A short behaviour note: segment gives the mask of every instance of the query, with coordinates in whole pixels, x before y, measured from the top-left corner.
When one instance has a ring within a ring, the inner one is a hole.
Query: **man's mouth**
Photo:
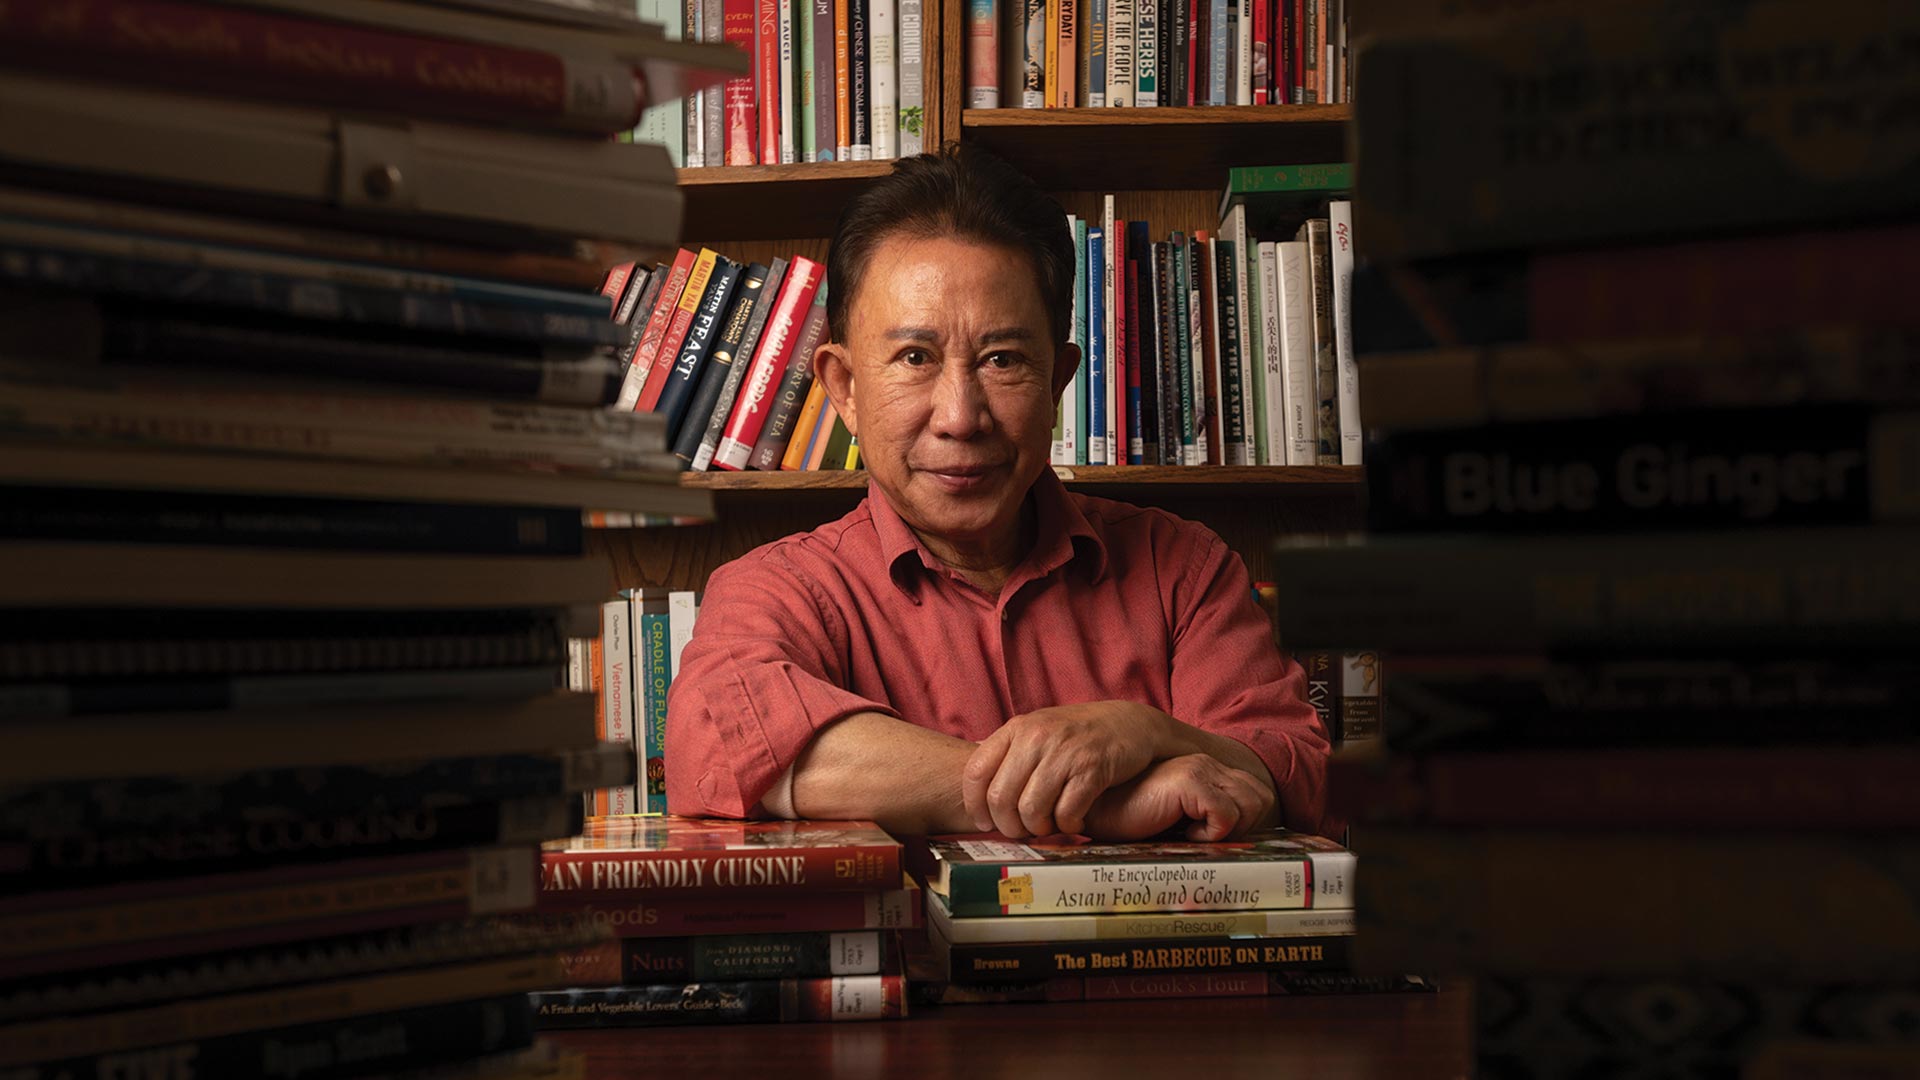
[[[963,464],[932,467],[919,470],[949,492],[959,493],[982,487],[998,467],[990,464]]]

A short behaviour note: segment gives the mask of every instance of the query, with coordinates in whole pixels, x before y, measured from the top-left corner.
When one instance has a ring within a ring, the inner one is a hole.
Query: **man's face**
[[[848,308],[847,341],[828,347],[819,358],[831,397],[858,438],[866,467],[907,523],[923,534],[962,548],[992,547],[1009,542],[1017,531],[1024,496],[1047,461],[1055,404],[1078,356],[1062,355],[1059,371],[1035,268],[1017,251],[949,237],[921,238],[894,236],[876,247]]]

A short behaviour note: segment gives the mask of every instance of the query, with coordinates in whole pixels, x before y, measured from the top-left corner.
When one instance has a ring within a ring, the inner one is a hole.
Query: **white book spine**
[[[1288,435],[1286,396],[1287,382],[1282,353],[1276,243],[1262,241],[1258,246],[1259,284],[1261,299],[1261,327],[1263,354],[1263,384],[1267,457],[1260,464],[1274,466],[1288,465]]]
[[[899,0],[898,23],[898,75],[899,132],[897,148],[898,156],[907,157],[922,153],[924,149],[925,97],[924,74],[924,0]]]
[[[1316,463],[1316,427],[1312,411],[1317,398],[1314,384],[1313,299],[1308,267],[1308,249],[1305,241],[1287,241],[1276,244],[1278,301],[1281,318],[1281,354],[1286,386],[1287,465],[1310,465]]]
[[[1363,436],[1360,412],[1357,365],[1352,342],[1351,288],[1354,269],[1354,252],[1352,244],[1352,205],[1350,201],[1338,200],[1329,203],[1333,311],[1337,372],[1337,400],[1340,431],[1341,464],[1359,466],[1362,462]]]
[[[1069,343],[1080,349],[1079,361],[1062,394],[1060,408],[1061,443],[1057,463],[1069,466],[1076,464],[1080,448],[1079,418],[1082,380],[1081,376],[1088,368],[1088,344],[1081,330],[1085,301],[1084,271],[1079,271],[1073,284],[1076,313],[1069,321]],[[1080,251],[1076,263],[1084,265],[1085,244],[1078,239],[1080,235],[1077,219],[1071,213],[1066,220],[1069,236],[1074,238]]]
[[[898,157],[897,16],[897,0],[871,0],[869,17],[870,101],[872,160],[888,160]]]
[[[603,603],[601,624],[602,654],[601,706],[606,742],[631,743],[634,735],[633,678],[629,605],[625,598]],[[634,813],[634,785],[628,784],[608,788],[608,811],[612,814]]]
[[[1077,461],[1080,443],[1079,423],[1075,403],[1080,395],[1084,365],[1082,364],[1068,383],[1063,394],[1061,464],[1072,465]]]
[[[684,122],[685,167],[705,167],[705,111],[708,105],[709,92],[699,92],[685,98]],[[685,0],[683,23],[684,40],[692,42],[702,41],[702,22],[703,0]]]
[[[1160,0],[1133,0],[1135,12],[1135,31],[1133,37],[1135,47],[1136,91],[1134,102],[1137,107],[1153,107],[1158,105],[1158,28],[1160,20]]]
[[[693,634],[697,613],[697,594],[692,591],[670,591],[668,597],[669,681],[678,672],[682,655]]]
[[[778,50],[780,79],[779,98],[782,115],[780,119],[780,160],[782,164],[795,164],[798,160],[798,139],[801,123],[801,106],[795,62],[795,45],[794,4],[788,0],[780,0],[778,18]]]
[[[1107,359],[1105,430],[1106,464],[1125,464],[1124,444],[1119,437],[1121,411],[1126,400],[1125,388],[1115,376],[1113,357],[1119,354],[1116,324],[1116,266],[1125,266],[1119,251],[1121,244],[1115,228],[1115,196],[1107,193],[1103,199],[1102,223],[1105,242],[1102,265],[1099,269],[1103,300],[1103,338]]]
[[[1133,107],[1137,96],[1136,44],[1137,0],[1107,0],[1107,44],[1106,55],[1107,77],[1106,105],[1116,107]]]
[[[1253,285],[1244,269],[1254,264],[1247,256],[1250,251],[1245,206],[1239,203],[1230,213],[1226,231],[1233,245],[1233,257],[1236,261],[1234,300],[1237,305],[1236,330],[1237,365],[1241,392],[1241,438],[1236,451],[1229,445],[1228,464],[1258,464],[1253,402],[1255,387],[1253,342],[1259,331],[1251,323],[1249,298]]]
[[[1253,104],[1252,80],[1253,58],[1253,19],[1252,4],[1264,0],[1241,0],[1235,10],[1235,64],[1233,69],[1235,84],[1232,90],[1232,103],[1240,105],[1249,105]]]

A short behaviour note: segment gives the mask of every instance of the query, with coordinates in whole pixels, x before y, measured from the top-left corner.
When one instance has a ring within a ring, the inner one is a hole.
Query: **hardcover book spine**
[[[898,57],[898,108],[899,137],[897,141],[897,157],[908,157],[923,153],[925,146],[925,0],[900,0],[898,23],[899,38]]]
[[[1150,232],[1146,222],[1134,222],[1129,225],[1134,307],[1130,324],[1137,333],[1137,352],[1131,359],[1131,368],[1139,375],[1140,405],[1135,428],[1141,447],[1141,464],[1159,464],[1160,433],[1158,313]]]
[[[770,403],[767,398],[785,372],[805,318],[824,275],[823,268],[811,260],[796,256],[791,262],[785,283],[769,314],[769,320],[717,449],[713,463],[724,469],[739,470],[747,467],[754,443],[764,427]]]
[[[781,49],[780,16],[782,0],[753,0],[755,14],[753,83],[759,109],[757,138],[759,161],[770,164],[779,163],[785,99],[781,82],[780,53]]]
[[[1223,464],[1222,414],[1225,406],[1220,331],[1220,306],[1214,254],[1215,237],[1200,232],[1190,246],[1194,304],[1195,401],[1202,414],[1196,421],[1196,437],[1200,440],[1201,458],[1207,465]]]
[[[1182,437],[1184,411],[1180,388],[1182,381],[1180,358],[1182,321],[1176,294],[1180,292],[1176,271],[1175,245],[1171,242],[1155,242],[1153,246],[1156,269],[1157,309],[1159,326],[1158,393],[1160,405],[1160,465],[1179,465],[1185,461],[1185,447]]]
[[[1196,863],[1123,863],[1124,874],[1115,881],[1115,866],[1054,862],[1028,863],[960,863],[947,865],[948,906],[955,918],[1044,914],[1240,910],[1352,907],[1353,854],[1341,851],[1259,861],[1206,863],[1204,873]]]
[[[1340,655],[1339,659],[1341,678],[1339,710],[1340,721],[1336,745],[1378,742],[1381,736],[1383,663],[1379,654],[1374,652],[1353,652]]]
[[[738,345],[734,351],[734,362],[707,418],[701,441],[691,466],[694,471],[707,471],[710,467],[753,356],[757,349],[770,313],[784,283],[789,264],[785,258],[776,258],[768,271]]]
[[[1362,465],[1363,438],[1358,381],[1358,369],[1353,346],[1352,290],[1354,266],[1352,222],[1352,202],[1345,200],[1334,200],[1329,203],[1330,286],[1337,383],[1337,411],[1339,431],[1340,463],[1351,466]]]
[[[1174,273],[1175,329],[1178,336],[1178,352],[1176,386],[1179,406],[1180,464],[1193,465],[1203,464],[1203,401],[1196,399],[1197,369],[1203,362],[1199,352],[1202,339],[1195,329],[1197,318],[1197,292],[1193,283],[1190,245],[1184,236],[1175,232],[1171,244]]]
[[[1073,103],[1099,109],[1107,106],[1108,42],[1108,0],[1083,0],[1082,18],[1085,25],[1083,42],[1080,51],[1083,62],[1079,72],[1079,82],[1083,89],[1080,101]]]
[[[835,91],[835,116],[836,150],[834,160],[850,161],[853,129],[851,88],[852,84],[851,0],[833,0],[834,7]]]
[[[1069,341],[1079,349],[1080,356],[1074,376],[1069,380],[1062,402],[1063,463],[1070,465],[1087,464],[1087,387],[1090,380],[1091,351],[1088,334],[1088,299],[1087,224],[1076,218],[1069,218],[1075,256],[1074,305]]]
[[[637,411],[656,412],[700,304],[704,298],[719,258],[712,250],[703,248],[693,263],[684,288],[670,313],[670,320],[652,360],[651,368],[635,407]]]
[[[1116,227],[1115,200],[1110,193],[1102,200],[1102,253],[1095,266],[1095,285],[1102,293],[1102,351],[1106,361],[1106,395],[1105,414],[1106,464],[1121,464],[1125,463],[1125,444],[1123,440],[1124,372],[1117,363],[1118,317],[1115,272],[1122,248],[1121,229]]]
[[[1126,326],[1123,336],[1127,359],[1127,399],[1128,435],[1127,464],[1139,465],[1147,463],[1147,438],[1144,427],[1151,409],[1145,396],[1146,381],[1143,377],[1142,321],[1148,315],[1141,301],[1140,264],[1138,258],[1128,257],[1125,262],[1122,286],[1126,300]]]
[[[1086,444],[1088,464],[1109,465],[1107,432],[1108,428],[1109,378],[1106,349],[1107,327],[1103,266],[1105,261],[1104,233],[1100,227],[1090,227],[1087,232],[1087,343],[1088,401]]]
[[[1252,8],[1265,0],[1231,0],[1229,11],[1233,32],[1234,61],[1231,68],[1233,77],[1227,89],[1229,103],[1236,105],[1253,105],[1254,49],[1254,16]]]
[[[727,390],[738,386],[735,360],[753,315],[759,308],[768,269],[754,263],[742,271],[733,300],[717,342],[712,347],[695,393],[674,443],[673,452],[692,468],[698,469],[700,452],[706,445],[703,437],[713,426],[711,418],[716,411],[730,408],[731,400],[722,401]]]
[[[897,26],[898,0],[866,0],[868,15],[868,43],[871,151],[872,160],[890,160],[898,157],[898,64],[899,42]]]
[[[849,101],[852,143],[850,160],[863,161],[873,160],[872,30],[870,0],[848,0],[849,84]]]
[[[644,759],[638,762],[647,813],[664,813],[666,809],[664,750],[668,693],[671,678],[670,649],[671,630],[667,596],[656,589],[639,590],[634,599],[635,614],[638,624],[635,644],[642,651],[638,667],[645,680],[642,695],[645,702]]]
[[[799,159],[800,135],[803,129],[806,106],[811,100],[798,78],[796,62],[800,31],[796,23],[795,4],[804,0],[777,0],[779,7],[779,72],[781,95],[780,131],[779,135],[780,149],[778,160],[781,164],[795,164]]]
[[[741,270],[738,264],[723,258],[718,260],[703,296],[691,320],[682,346],[670,372],[656,409],[664,419],[671,445],[677,442],[681,426],[704,425],[705,417],[688,419],[686,414],[708,354],[720,332],[725,313],[733,295]]]
[[[1138,0],[1107,0],[1107,52],[1106,57],[1107,79],[1106,102],[1111,107],[1135,107],[1139,80],[1137,66],[1138,46],[1136,40]]]
[[[1134,36],[1135,64],[1137,72],[1135,100],[1136,107],[1154,107],[1159,105],[1160,88],[1159,73],[1161,58],[1159,43],[1162,30],[1161,14],[1164,0],[1133,0],[1137,16]]]
[[[816,378],[809,391],[779,466],[783,470],[797,471],[803,468],[818,430],[826,399],[824,380]]]
[[[730,167],[759,164],[758,148],[759,110],[762,104],[757,100],[756,73],[728,77],[723,86],[725,118],[724,141],[724,163]],[[758,0],[723,0],[724,42],[756,60],[755,33]]]
[[[751,979],[814,978],[885,974],[890,964],[897,973],[899,957],[890,932],[868,931],[627,938],[572,950],[562,956],[568,986],[581,987]]]
[[[1383,438],[1372,477],[1395,494],[1370,511],[1376,527],[1390,531],[1587,531],[1629,527],[1639,530],[1861,523],[1908,520],[1920,515],[1920,481],[1905,464],[1920,433],[1920,413],[1839,406],[1652,413],[1627,430],[1609,418],[1402,433]]]
[[[722,898],[668,894],[629,895],[552,905],[552,911],[577,913],[620,937],[643,937],[730,934],[782,934],[808,932],[905,929],[923,925],[923,894],[916,888],[880,890],[808,892],[780,891],[746,891]]]
[[[1023,32],[1022,45],[1022,65],[1021,108],[1041,108],[1045,106],[1046,43],[1049,39],[1049,26],[1047,0],[1013,0],[1024,4],[1024,19],[1019,22]]]
[[[967,108],[997,108],[1001,107],[999,17],[998,0],[969,0],[967,32]]]
[[[613,743],[630,745],[634,740],[634,681],[631,660],[630,630],[626,599],[617,599],[603,604],[601,629],[602,665],[600,702],[605,739]],[[622,784],[606,789],[608,814],[634,813],[634,785]]]
[[[708,91],[691,94],[686,98],[684,140],[686,148],[686,167],[704,167],[710,164],[706,157],[705,116],[712,93]],[[704,0],[685,0],[682,21],[683,40],[691,42],[708,40],[702,34]],[[721,148],[715,148],[715,165],[725,159]]]
[[[822,162],[838,160],[838,133],[840,125],[837,109],[840,64],[836,61],[835,0],[809,0],[811,7],[809,44],[810,48],[813,95],[814,137],[810,144],[811,161]]]
[[[756,980],[687,983],[678,982],[616,988],[546,991],[531,995],[537,1029],[620,1028],[699,1024],[854,1021],[896,1018],[906,1016],[906,978],[898,974],[810,979]]]
[[[842,890],[877,886],[900,880],[898,849],[824,847],[799,849],[676,851],[603,850],[599,851],[543,851],[541,910],[562,910],[590,902],[599,903],[665,895],[724,896],[744,891],[770,890],[776,892]]]
[[[523,993],[195,1039],[166,1035],[167,1042],[138,1049],[35,1062],[7,1073],[18,1080],[49,1080],[85,1076],[127,1076],[206,1077],[258,1075],[264,1062],[299,1049],[311,1049],[297,1075],[308,1080],[344,1080],[367,1075],[367,1068],[401,1071],[464,1061],[477,1055],[510,1051],[530,1046],[534,1040],[533,1007]],[[352,1055],[337,1053],[338,1046],[355,1048]]]
[[[1337,663],[1338,654],[1320,650],[1296,653],[1296,658],[1302,667],[1306,682],[1308,703],[1313,707],[1321,723],[1323,732],[1330,744],[1336,743],[1341,727],[1339,708],[1341,701],[1339,693]]]
[[[725,103],[724,87],[715,87],[699,93],[706,101],[702,118],[709,166],[721,165],[725,162],[724,151],[729,123]],[[725,44],[725,0],[702,0],[702,41],[711,44]]]
[[[1232,90],[1232,63],[1235,57],[1235,20],[1237,5],[1227,0],[1204,0],[1208,4],[1207,29],[1200,46],[1207,51],[1205,103],[1214,106],[1223,106],[1234,103],[1229,96]]]
[[[590,57],[337,23],[298,15],[228,9],[200,2],[112,2],[72,8],[52,0],[17,0],[0,13],[0,56],[14,63],[62,74],[102,75],[263,99],[283,99],[338,108],[380,110],[402,98],[414,116],[609,135],[634,127],[648,103],[644,80],[634,68],[610,55]],[[351,63],[322,64],[305,61],[314,56],[351,56]],[[487,78],[461,77],[472,71],[486,72]],[[217,38],[218,49],[195,44]]]
[[[665,146],[675,168],[687,167],[686,122],[687,99],[677,98],[670,100],[657,102],[647,109],[633,130],[633,138],[636,143],[652,143]],[[636,0],[636,11],[642,21],[653,23],[661,27],[667,41],[683,41],[683,18],[678,0]]]
[[[795,432],[795,421],[814,380],[814,355],[826,332],[825,288],[823,284],[808,313],[766,423],[749,460],[749,468],[769,471],[777,469]]]
[[[1243,971],[1344,971],[1349,967],[1350,937],[1328,936],[1297,938],[1184,938],[1114,942],[1095,941],[950,944],[934,934],[935,954],[947,956],[950,981],[963,984],[1010,982],[1101,972],[1141,975],[1172,973],[1192,974]]]
[[[1250,102],[1256,105],[1279,103],[1273,94],[1273,73],[1277,64],[1274,0],[1242,0],[1251,3],[1251,26],[1249,32],[1251,39],[1249,62]]]
[[[1247,465],[1252,463],[1249,451],[1249,429],[1247,412],[1245,340],[1242,318],[1244,295],[1239,277],[1239,250],[1231,240],[1217,239],[1213,242],[1220,351],[1219,368],[1221,373],[1223,406],[1221,415],[1222,459],[1226,465]]]
[[[1319,399],[1315,389],[1314,313],[1307,244],[1300,241],[1288,241],[1275,244],[1282,376],[1284,387],[1288,466],[1317,464],[1316,423],[1314,413]]]
[[[1081,21],[1083,16],[1079,0],[1053,0],[1056,15],[1055,26],[1057,61],[1049,71],[1049,76],[1055,78],[1053,95],[1050,102],[1053,107],[1070,108],[1078,105],[1077,78],[1078,66],[1075,59],[1078,54]]]
[[[1208,81],[1207,68],[1210,55],[1209,44],[1212,0],[1186,0],[1187,6],[1185,104],[1189,106],[1203,106],[1208,104]]]
[[[666,333],[697,258],[696,252],[683,248],[678,252],[658,292],[644,329],[631,357],[615,407],[616,411],[635,411],[652,368],[652,362]]]

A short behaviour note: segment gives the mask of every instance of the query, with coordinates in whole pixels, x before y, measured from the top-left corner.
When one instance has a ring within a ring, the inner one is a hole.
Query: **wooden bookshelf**
[[[694,168],[676,170],[686,201],[683,235],[708,241],[785,240],[830,236],[842,208],[866,183],[891,171],[892,161],[848,162]]]
[[[1346,126],[1352,115],[1349,105],[1273,105],[1265,106],[1038,109],[964,109],[960,114],[961,140],[993,150],[1050,190],[1219,189],[1229,168],[1252,165],[1296,164],[1344,160],[1346,153]]]

